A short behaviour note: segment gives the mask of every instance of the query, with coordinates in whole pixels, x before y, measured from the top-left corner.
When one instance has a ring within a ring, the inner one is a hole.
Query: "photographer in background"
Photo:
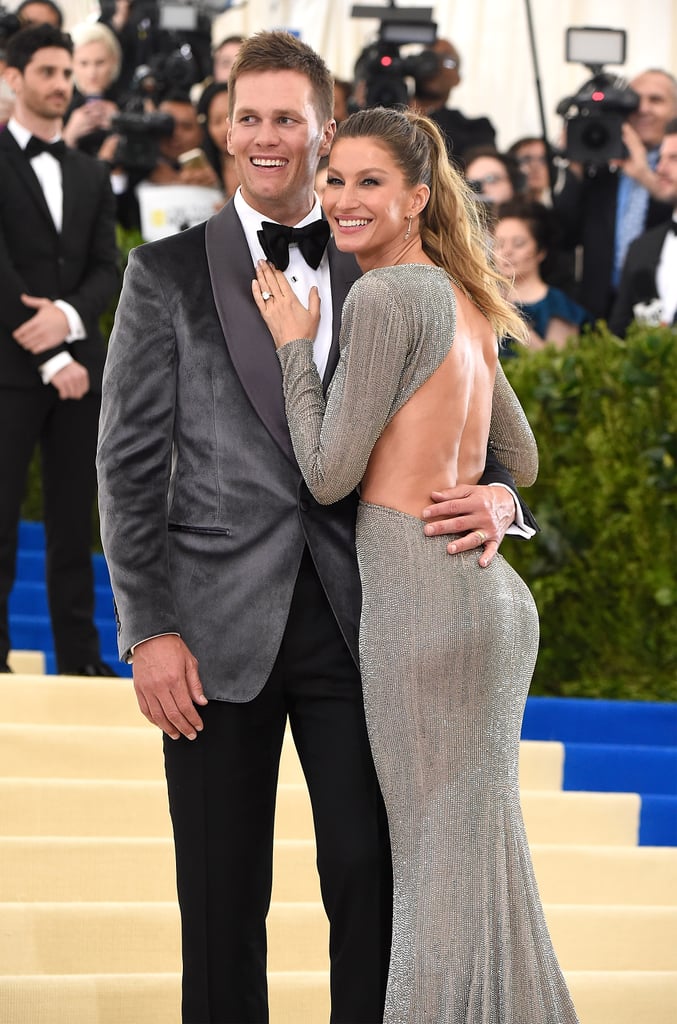
[[[677,81],[669,72],[651,68],[637,76],[628,84],[639,96],[639,104],[623,124],[622,137],[628,152],[628,158],[611,160],[607,163],[579,165],[572,163],[563,188],[553,196],[553,204],[567,228],[567,246],[582,245],[583,263],[578,300],[597,318],[608,318],[617,291],[622,267],[630,243],[645,230],[669,219],[672,207],[661,201],[656,172],[659,150],[668,122],[677,116]]]
[[[646,323],[677,327],[677,118],[668,123],[661,146],[657,169],[657,195],[672,208],[672,218],[642,234],[631,243],[624,265],[617,298],[609,320],[609,328],[622,337],[633,319]]]
[[[437,38],[430,48],[439,58],[438,68],[433,75],[415,79],[415,92],[410,105],[415,110],[428,116],[438,124],[444,136],[450,158],[459,166],[463,166],[465,153],[468,149],[480,146],[495,146],[495,130],[488,117],[468,118],[459,109],[449,109],[446,105],[452,90],[461,83],[461,59],[457,50],[449,40]]]

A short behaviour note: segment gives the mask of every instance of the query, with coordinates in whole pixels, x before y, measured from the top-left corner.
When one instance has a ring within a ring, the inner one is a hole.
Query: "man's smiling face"
[[[333,119],[323,123],[318,112],[310,80],[302,73],[290,70],[247,72],[238,77],[235,87],[234,106],[228,138],[228,151],[234,156],[244,198],[248,204],[265,216],[282,223],[294,224],[306,216],[312,207],[315,175],[319,158],[327,153],[335,128]]]

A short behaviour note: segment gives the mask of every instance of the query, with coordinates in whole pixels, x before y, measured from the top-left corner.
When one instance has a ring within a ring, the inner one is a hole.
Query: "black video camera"
[[[386,9],[382,7],[353,6],[350,17],[381,19],[378,41],[365,48],[358,59],[355,69],[355,78],[365,82],[367,107],[381,106],[386,107],[407,106],[409,101],[409,91],[406,79],[422,80],[436,74],[439,69],[439,55],[429,49],[437,37],[437,25],[432,20],[432,8],[397,8],[393,4]],[[400,47],[409,44],[422,44],[424,48],[415,55],[401,56]]]
[[[569,160],[595,165],[602,165],[613,159],[625,158],[629,155],[622,139],[622,126],[629,115],[639,106],[639,95],[628,86],[626,80],[603,71],[605,63],[623,64],[625,60],[626,32],[622,30],[587,28],[567,28],[566,41],[566,60],[585,64],[593,73],[593,77],[584,83],[574,96],[564,98],[557,106],[557,113],[565,118],[567,140],[565,155]]]
[[[147,112],[126,110],[113,117],[111,125],[113,131],[119,135],[119,141],[112,163],[123,167],[128,172],[136,172],[144,175],[150,173],[158,163],[159,155],[159,143],[161,139],[170,137],[174,130],[174,118],[169,114],[161,112]]]

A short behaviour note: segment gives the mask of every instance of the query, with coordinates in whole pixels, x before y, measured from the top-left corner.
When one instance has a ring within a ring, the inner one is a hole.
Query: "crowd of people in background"
[[[461,79],[462,57],[451,41],[439,38],[431,47],[438,64],[413,82],[409,107],[432,118],[442,130],[452,162],[461,168],[486,210],[488,237],[495,238],[496,262],[512,281],[512,296],[524,310],[524,293],[544,290],[571,303],[556,329],[539,318],[530,321],[531,338],[537,347],[547,341],[559,345],[584,324],[605,318],[624,331],[628,326],[627,295],[619,286],[628,247],[645,231],[670,222],[673,213],[669,185],[657,167],[667,124],[677,116],[677,81],[669,72],[653,68],[634,77],[628,85],[639,95],[639,105],[622,127],[628,158],[587,164],[565,160],[561,150],[536,134],[519,138],[502,150],[496,146],[496,129],[489,117],[470,118],[449,103]],[[74,89],[62,130],[65,143],[108,163],[117,206],[117,219],[124,228],[142,228],[136,187],[142,182],[216,188],[220,195],[215,210],[232,196],[239,184],[228,148],[228,75],[244,37],[235,34],[216,41],[206,58],[203,38],[189,38],[190,49],[180,58],[158,29],[135,23],[132,4],[118,2],[104,5],[98,21],[79,24],[72,31]],[[146,129],[151,141],[131,164],[120,146],[120,131],[134,133],[134,127],[116,127],[116,116],[127,111],[142,115],[167,114],[165,121]],[[356,60],[354,81],[335,80],[335,117],[338,124],[366,102],[366,49]],[[661,322],[673,323],[674,303],[648,274],[641,274],[633,292],[639,311],[649,307]],[[516,250],[506,244],[506,231],[518,220],[538,247],[532,286],[525,283],[523,262],[511,262]],[[24,0],[15,11],[22,26],[44,21],[61,29],[64,16],[54,0]],[[507,215],[502,206],[532,203],[529,213]],[[323,190],[327,161],[318,168],[318,193]],[[0,105],[0,123],[9,120],[11,104]]]

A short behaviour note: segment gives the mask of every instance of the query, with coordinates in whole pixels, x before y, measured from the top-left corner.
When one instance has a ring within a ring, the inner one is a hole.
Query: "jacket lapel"
[[[254,302],[251,292],[251,283],[255,275],[253,264],[244,233],[231,201],[216,215],[206,223],[206,253],[215,304],[228,350],[241,383],[255,411],[275,441],[290,460],[295,463],[294,455],[285,415],[281,371],[272,340]]]
[[[23,154],[11,131],[5,129],[0,134],[0,152],[4,153],[21,185],[30,195],[52,231],[56,232],[56,228],[44,196],[42,189],[29,160]]]
[[[331,238],[328,247],[332,294],[333,319],[332,324],[332,341],[323,380],[323,388],[325,392],[334,374],[340,354],[339,345],[339,335],[342,311],[344,302],[350,288],[360,275],[360,271],[354,256],[341,253],[336,247],[334,242]]]

